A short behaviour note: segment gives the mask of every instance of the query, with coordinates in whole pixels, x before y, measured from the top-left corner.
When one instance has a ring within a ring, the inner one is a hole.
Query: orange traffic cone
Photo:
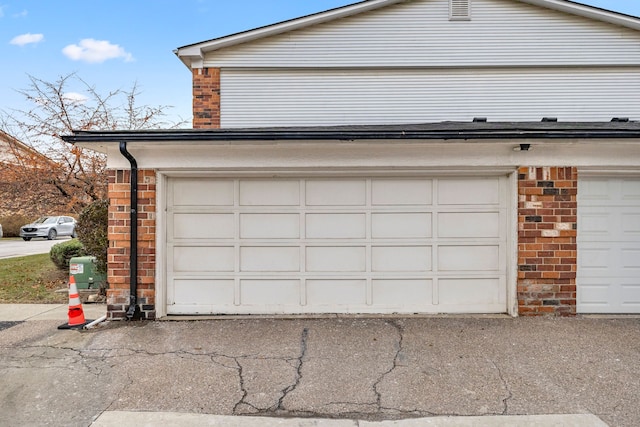
[[[71,274],[69,282],[69,299],[68,320],[68,324],[59,326],[58,329],[65,329],[80,328],[88,322],[85,319],[83,310],[76,284],[74,276]]]

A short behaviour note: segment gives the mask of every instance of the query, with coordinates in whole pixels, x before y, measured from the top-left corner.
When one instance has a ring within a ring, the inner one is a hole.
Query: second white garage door
[[[261,313],[275,314],[286,313],[493,313],[506,311],[506,265],[507,177],[467,178],[361,178],[232,179],[171,177],[167,186],[167,314]]]
[[[578,260],[577,283],[577,311],[581,313],[617,313],[621,314],[640,313],[640,178],[595,177],[580,178],[578,196]]]

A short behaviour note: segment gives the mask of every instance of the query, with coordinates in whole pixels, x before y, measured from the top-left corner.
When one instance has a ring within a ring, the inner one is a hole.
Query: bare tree
[[[30,154],[27,159],[24,152],[16,149],[14,162],[5,162],[4,173],[1,181],[6,183],[2,190],[5,195],[9,183],[12,194],[19,196],[23,190],[33,192],[34,185],[41,190],[46,190],[46,199],[57,201],[54,209],[68,213],[78,213],[91,202],[105,198],[107,189],[106,159],[103,154],[66,143],[60,136],[71,134],[75,130],[130,130],[183,127],[186,121],[168,122],[166,113],[170,106],[139,106],[136,101],[141,92],[135,82],[129,90],[119,89],[102,93],[73,72],[50,83],[29,75],[29,88],[18,91],[32,107],[27,110],[14,109],[0,112],[0,129],[23,143],[43,156]]]

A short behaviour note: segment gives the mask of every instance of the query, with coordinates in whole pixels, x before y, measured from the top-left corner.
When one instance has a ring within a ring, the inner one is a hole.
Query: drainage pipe
[[[103,315],[103,316],[83,326],[83,329],[87,330],[92,328],[96,325],[106,320],[107,319],[107,315]]]
[[[127,150],[127,145],[126,141],[121,141],[119,146],[121,154],[130,162],[131,168],[131,174],[130,204],[131,208],[130,213],[130,285],[129,306],[125,317],[130,320],[135,317],[139,319],[140,311],[137,302],[137,281],[138,259],[137,247],[138,237],[138,225],[137,221],[138,203],[138,168],[136,160]]]

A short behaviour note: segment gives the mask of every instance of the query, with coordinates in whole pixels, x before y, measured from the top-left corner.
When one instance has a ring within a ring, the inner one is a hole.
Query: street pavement
[[[0,239],[0,259],[18,257],[45,253],[49,253],[52,246],[56,244],[61,243],[70,239],[69,237],[59,237],[59,238],[52,240],[37,238],[27,242],[21,239],[14,239],[4,238]]]
[[[376,427],[459,426],[636,426],[640,424],[640,319],[635,317],[554,319],[550,318],[511,318],[498,316],[388,317],[331,316],[314,318],[231,317],[197,321],[105,322],[90,330],[57,330],[66,319],[63,306],[39,314],[16,306],[0,305],[0,425],[23,426],[194,426]],[[84,304],[85,317],[98,317],[105,311],[105,305]]]

